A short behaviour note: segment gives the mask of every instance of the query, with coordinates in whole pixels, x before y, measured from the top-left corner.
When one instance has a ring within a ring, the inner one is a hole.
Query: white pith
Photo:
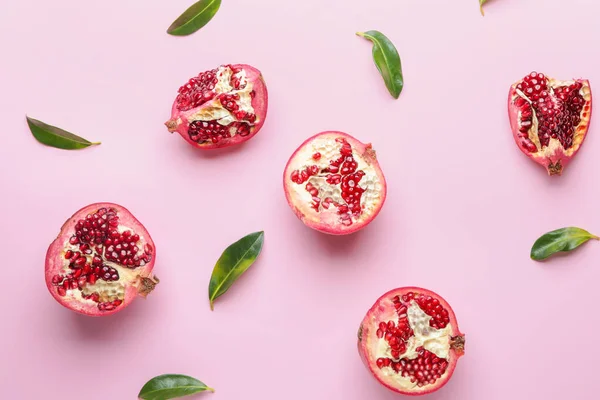
[[[542,153],[545,156],[549,157],[558,152],[564,152],[565,156],[570,156],[578,150],[585,136],[586,129],[590,111],[587,107],[591,99],[591,91],[587,83],[583,82],[583,87],[578,91],[585,101],[585,104],[579,116],[581,121],[580,125],[574,130],[572,146],[568,149],[564,150],[562,145],[558,139],[550,137],[548,146],[542,148],[538,135],[538,129],[539,123],[535,109],[532,106],[532,124],[527,133],[529,139],[535,144],[538,153]],[[562,86],[569,86],[574,84],[578,81],[572,80],[562,81],[547,77],[549,92],[552,94],[555,88]],[[517,88],[515,83],[515,93],[512,99],[513,104],[518,97],[522,98],[530,104],[533,102],[521,91]],[[519,124],[522,120],[522,112],[518,109],[518,118]],[[587,113],[588,117],[583,116]]]
[[[417,348],[421,347],[433,353],[438,357],[449,361],[450,357],[450,342],[452,334],[450,323],[444,329],[438,329],[432,328],[429,324],[431,317],[424,312],[413,299],[409,304],[407,314],[409,324],[414,333],[406,344],[406,352],[399,357],[413,360],[418,357]],[[391,354],[391,348],[386,340],[377,337],[375,328],[370,331],[371,337],[367,339],[371,346],[370,351],[372,355],[372,360],[376,360],[380,358],[389,358],[396,361]],[[400,374],[396,372],[390,367],[383,367],[377,371],[385,381],[392,383],[396,387],[409,390],[417,387],[417,383],[412,383],[409,377],[404,377]],[[385,313],[377,315],[377,319],[371,322],[371,326],[376,327],[382,322],[394,321],[397,325],[399,318],[391,301],[390,301]],[[446,370],[441,379],[449,372]]]
[[[216,75],[218,80],[215,89],[216,94],[226,93],[231,95],[237,94],[241,97],[236,102],[241,110],[255,115],[252,105],[252,98],[250,95],[253,89],[252,81],[248,80],[244,68],[233,76],[240,78],[240,86],[246,85],[243,89],[236,90],[230,84],[230,80],[233,72],[229,66],[222,66],[218,68]],[[196,121],[211,121],[216,120],[216,122],[224,126],[229,125],[234,122],[239,121],[230,111],[223,107],[219,100],[216,98],[204,104],[193,112],[187,115],[189,122]],[[230,134],[235,135],[237,131],[235,128],[230,128]],[[256,120],[252,125],[259,123],[259,115]]]
[[[65,297],[69,297],[80,302],[88,302],[93,305],[97,303],[91,299],[84,299],[82,294],[88,295],[95,292],[99,294],[99,302],[108,302],[116,300],[124,300],[126,289],[124,282],[131,286],[136,286],[138,282],[139,270],[143,265],[133,269],[121,266],[123,265],[105,259],[102,253],[103,264],[116,269],[119,275],[119,280],[108,282],[102,279],[98,278],[94,284],[86,283],[81,290],[75,289],[68,290]],[[70,261],[64,257],[66,251],[81,252],[78,244],[73,245],[69,243],[68,237],[63,244],[63,249],[60,254],[63,263],[63,267],[59,274],[65,276],[75,270],[69,268]],[[144,255],[144,247],[147,242],[142,234],[135,232],[141,237],[138,241],[138,256]],[[123,225],[118,225],[117,229],[119,233],[126,231],[131,231],[131,228]],[[89,264],[91,264],[94,252],[91,255],[83,254],[87,259]]]
[[[342,144],[335,141],[336,136],[332,134],[316,138],[299,149],[294,156],[294,160],[288,169],[287,187],[295,201],[296,206],[301,208],[305,215],[313,215],[323,223],[337,224],[340,217],[337,212],[337,207],[331,204],[327,210],[323,205],[323,200],[328,197],[341,204],[346,204],[341,195],[340,184],[333,185],[326,182],[326,176],[330,173],[324,173],[312,176],[304,184],[297,184],[291,181],[290,173],[295,170],[301,171],[310,166],[315,165],[321,170],[329,166],[329,161],[339,158]],[[380,178],[374,167],[369,164],[357,153],[354,145],[350,142],[352,146],[353,156],[358,165],[357,171],[362,170],[365,174],[357,185],[366,191],[361,196],[362,211],[359,216],[351,215],[352,223],[361,222],[371,216],[380,203],[382,186]],[[321,200],[318,213],[311,205],[313,203],[312,196],[305,188],[308,182],[320,191],[318,196]],[[317,152],[321,154],[321,159],[313,160],[313,155]]]

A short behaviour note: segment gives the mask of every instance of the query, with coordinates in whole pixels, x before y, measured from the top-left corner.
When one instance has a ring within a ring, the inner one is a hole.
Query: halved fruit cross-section
[[[358,347],[361,358],[374,377],[383,385],[396,392],[409,395],[420,395],[438,390],[450,380],[458,360],[464,353],[465,337],[459,330],[455,315],[449,304],[437,294],[426,289],[415,287],[405,287],[392,290],[380,297],[368,312],[361,324],[358,335]]]
[[[386,197],[386,183],[374,150],[371,144],[365,144],[345,133],[333,131],[320,133],[306,140],[291,156],[285,169],[283,179],[285,194],[290,207],[305,225],[325,233],[339,235],[353,233],[368,225],[380,212]]]
[[[180,88],[172,107],[171,117],[165,124],[170,132],[177,132],[189,143],[195,147],[202,149],[212,149],[226,147],[244,142],[255,136],[264,124],[268,107],[268,93],[262,74],[254,67],[243,64],[223,65],[215,69],[203,72],[192,78]]]
[[[86,315],[97,316],[112,314],[123,309],[138,295],[145,296],[153,290],[158,281],[152,274],[156,256],[156,248],[149,234],[142,224],[124,207],[111,203],[96,203],[83,208],[76,213],[64,223],[58,236],[51,244],[47,252],[45,267],[46,283],[51,294],[62,305],[72,310]]]

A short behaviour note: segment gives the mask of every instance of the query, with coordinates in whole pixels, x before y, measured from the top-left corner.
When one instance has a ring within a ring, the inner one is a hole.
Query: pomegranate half
[[[509,92],[508,106],[510,122],[514,138],[521,151],[536,162],[545,167],[550,175],[561,175],[564,168],[575,155],[583,143],[588,131],[592,110],[592,96],[589,81],[584,79],[577,79],[562,81],[548,77],[541,73],[533,72],[512,85]]]
[[[92,316],[102,316],[115,313],[125,308],[138,295],[145,296],[153,290],[158,281],[152,274],[156,256],[156,248],[149,234],[142,224],[125,208],[119,205],[110,203],[96,203],[87,206],[78,211],[64,223],[57,238],[51,243],[47,252],[45,264],[45,276],[48,289],[52,295],[60,304],[76,312]]]
[[[380,211],[386,197],[386,182],[377,160],[375,151],[370,144],[364,144],[348,134],[334,131],[326,131],[318,134],[308,139],[293,153],[286,166],[283,179],[286,198],[293,211],[307,226],[322,232],[336,235],[349,234],[357,231],[370,223]]]
[[[392,290],[380,297],[367,313],[361,324],[358,334],[358,350],[363,361],[374,377],[382,384],[393,391],[407,395],[421,395],[433,392],[439,389],[449,381],[460,357],[464,354],[465,336],[460,332],[453,310],[445,300],[435,293],[425,289],[416,287],[404,287]]]
[[[192,78],[180,88],[172,107],[171,119],[165,123],[170,132],[178,132],[189,144],[202,149],[212,149],[225,147],[244,142],[256,135],[263,125],[266,117],[268,105],[268,95],[266,86],[260,71],[251,66],[243,64],[223,65],[215,69],[203,72]]]

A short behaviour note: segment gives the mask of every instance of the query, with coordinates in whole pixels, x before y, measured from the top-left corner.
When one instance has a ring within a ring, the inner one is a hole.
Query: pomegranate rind
[[[577,153],[581,147],[589,129],[592,112],[592,95],[589,80],[583,79],[573,79],[572,82],[580,82],[589,94],[589,98],[584,98],[586,102],[584,106],[585,113],[582,112],[581,121],[574,133],[574,140],[573,145],[570,149],[565,150],[560,146],[553,146],[540,149],[536,152],[529,152],[523,145],[519,135],[519,108],[513,103],[518,96],[517,91],[517,85],[524,80],[521,79],[513,84],[510,88],[508,98],[508,111],[511,128],[515,142],[521,151],[528,157],[545,168],[550,176],[556,175],[560,176],[566,166]],[[546,77],[550,80],[557,83],[565,83],[568,81],[561,81]]]
[[[458,359],[464,355],[464,335],[460,332],[455,314],[448,302],[436,293],[420,287],[402,287],[389,291],[381,296],[367,312],[359,328],[357,344],[359,354],[363,363],[377,381],[390,390],[402,394],[412,396],[423,395],[437,391],[447,384],[451,378],[457,365]],[[394,296],[401,296],[411,292],[433,297],[439,300],[441,305],[448,311],[451,330],[451,337],[456,339],[456,347],[450,347],[448,366],[445,373],[433,384],[420,387],[416,386],[409,390],[396,386],[392,375],[385,375],[376,364],[376,355],[372,354],[372,349],[376,348],[379,340],[376,333],[379,323],[383,322],[385,318],[379,318],[393,307],[391,300]]]
[[[362,229],[375,219],[384,205],[387,193],[387,186],[385,178],[377,159],[375,151],[370,143],[364,144],[349,134],[339,131],[325,131],[312,136],[304,141],[294,152],[288,161],[283,174],[283,183],[285,196],[290,207],[297,217],[307,226],[321,232],[332,235],[345,235],[354,233]],[[371,213],[360,220],[355,222],[349,226],[345,226],[330,218],[324,217],[323,213],[318,213],[307,204],[299,201],[295,198],[290,186],[296,184],[290,180],[291,173],[300,166],[296,162],[297,155],[307,150],[307,148],[315,139],[330,137],[332,141],[339,137],[346,139],[352,146],[354,156],[359,157],[369,165],[375,172],[378,178],[381,188],[379,195],[379,200]]]
[[[118,312],[126,308],[138,295],[145,297],[149,292],[150,282],[158,283],[157,279],[151,275],[156,258],[156,247],[150,235],[143,225],[133,215],[127,208],[117,204],[104,202],[91,204],[77,211],[63,224],[57,237],[50,245],[47,251],[45,265],[45,277],[47,288],[56,301],[65,307],[78,313],[90,316],[107,316]],[[119,224],[128,227],[144,238],[144,242],[153,247],[153,257],[146,265],[136,268],[137,279],[126,286],[125,294],[122,305],[112,310],[100,311],[95,303],[91,301],[83,301],[79,298],[70,295],[60,296],[52,282],[52,277],[62,272],[64,263],[64,245],[73,234],[75,226],[79,220],[101,208],[113,208],[117,210],[119,218]]]
[[[268,106],[268,93],[265,81],[262,74],[258,69],[246,64],[233,64],[232,68],[240,68],[246,71],[246,79],[252,83],[255,94],[251,104],[257,117],[257,122],[251,126],[249,135],[245,136],[236,135],[229,139],[220,141],[216,143],[208,142],[200,144],[192,140],[188,135],[189,123],[188,116],[196,114],[198,110],[206,106],[208,103],[198,107],[185,111],[180,111],[177,107],[177,99],[173,102],[171,113],[171,119],[165,123],[170,132],[178,132],[188,143],[197,148],[207,150],[227,147],[245,142],[254,137],[261,129],[267,116]]]

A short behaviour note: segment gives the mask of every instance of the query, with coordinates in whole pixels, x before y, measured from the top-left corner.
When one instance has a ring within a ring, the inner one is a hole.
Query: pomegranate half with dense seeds
[[[508,108],[511,126],[514,138],[520,149],[529,157],[546,168],[550,175],[560,175],[567,164],[580,148],[587,133],[590,121],[592,109],[592,97],[589,81],[582,79],[575,79],[567,81],[561,81],[550,78],[541,73],[533,72],[514,84],[510,87]]]
[[[261,72],[248,65],[240,64],[238,65],[223,65],[216,69],[204,72],[192,78],[178,90],[178,94],[173,104],[171,119],[165,123],[170,132],[178,132],[189,143],[196,147],[204,149],[211,149],[229,146],[247,141],[258,133],[265,121],[268,105],[268,94]]]
[[[450,305],[437,294],[425,289],[414,287],[404,287],[392,290],[380,297],[366,315],[359,329],[358,336],[358,347],[361,358],[376,379],[382,384],[393,391],[407,395],[422,395],[438,390],[450,380],[458,360],[464,353],[465,337],[459,330],[456,318]]]
[[[96,203],[83,208],[76,213],[64,223],[58,236],[52,243],[47,252],[45,267],[45,274],[47,286],[53,297],[64,306],[74,311],[91,316],[110,315],[123,309],[138,295],[145,296],[153,290],[158,281],[152,274],[156,256],[156,248],[149,234],[141,223],[124,207],[110,203]]]
[[[353,233],[367,225],[376,217],[384,203],[386,196],[386,182],[377,160],[375,151],[370,144],[364,144],[346,133],[332,131],[320,133],[306,140],[294,153],[289,160],[284,173],[284,189],[288,203],[297,216],[309,227],[326,233],[338,235]]]

